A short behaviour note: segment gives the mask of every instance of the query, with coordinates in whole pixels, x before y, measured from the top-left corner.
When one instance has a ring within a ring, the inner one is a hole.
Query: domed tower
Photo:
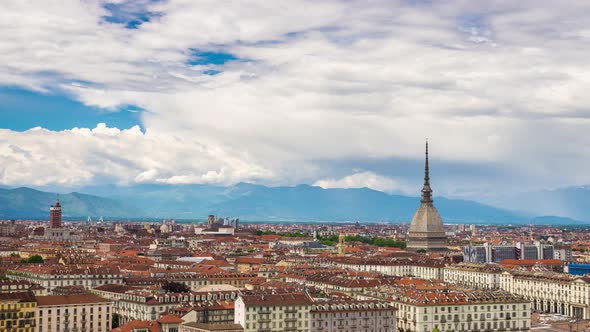
[[[422,249],[427,251],[438,252],[447,250],[446,242],[447,240],[442,220],[437,210],[434,206],[432,198],[432,190],[430,186],[428,148],[428,141],[426,141],[425,168],[424,187],[423,185],[421,203],[414,215],[409,228],[407,248],[410,251],[416,251]]]
[[[52,228],[61,228],[62,226],[62,211],[59,199],[57,199],[55,204],[50,206],[50,218],[49,227]]]

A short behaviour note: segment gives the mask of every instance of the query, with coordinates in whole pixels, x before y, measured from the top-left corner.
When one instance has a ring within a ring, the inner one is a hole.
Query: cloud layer
[[[394,179],[376,174],[373,172],[366,171],[352,174],[339,179],[332,179],[320,180],[314,183],[314,185],[327,189],[328,188],[368,188],[388,193],[399,192],[403,192],[409,194],[415,194],[415,192],[411,191],[406,187]]]
[[[101,125],[93,129],[75,129],[59,132],[35,129],[19,133],[8,130],[0,131],[1,182],[5,184],[80,185],[100,182],[231,183],[249,181],[271,184],[316,183],[326,186],[368,186],[385,191],[398,190],[398,180],[411,187],[420,183],[421,168],[410,178],[394,168],[387,174],[348,163],[348,168],[335,169],[346,160],[420,160],[425,137],[432,141],[434,164],[492,165],[503,172],[472,178],[450,168],[453,183],[441,181],[440,192],[460,196],[507,190],[519,190],[590,182],[586,169],[590,164],[588,129],[590,113],[590,66],[586,58],[590,51],[590,4],[580,1],[556,8],[551,1],[432,2],[414,1],[306,1],[256,2],[185,1],[45,1],[41,2],[9,1],[0,15],[0,30],[5,37],[0,42],[0,84],[20,86],[47,93],[60,93],[112,112],[128,104],[143,108],[144,134],[136,128],[119,130]],[[220,64],[195,61],[195,50],[231,55],[235,60]]]

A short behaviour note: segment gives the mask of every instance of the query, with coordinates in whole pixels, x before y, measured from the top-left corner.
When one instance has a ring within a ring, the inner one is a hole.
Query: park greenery
[[[33,255],[28,258],[24,259],[23,259],[19,262],[26,264],[40,264],[44,262],[44,260],[42,256],[38,255]]]
[[[388,247],[405,248],[407,244],[403,241],[399,241],[394,239],[377,237],[368,237],[357,235],[349,235],[344,238],[347,243],[358,242],[375,246],[382,247]],[[325,245],[333,245],[338,243],[338,235],[331,235],[329,236],[318,236],[318,240]]]
[[[357,235],[349,235],[345,237],[345,241],[349,243],[356,242],[372,245],[380,247],[388,247],[405,248],[407,244],[403,241],[399,241],[394,239],[377,237],[368,237]],[[310,237],[310,235],[299,232],[291,232],[281,233],[273,231],[268,230],[266,231],[258,230],[256,234],[260,236],[261,235],[277,235],[287,237]],[[332,246],[338,243],[338,235],[334,234],[335,235],[323,236],[317,235],[317,240],[323,244],[328,246]]]

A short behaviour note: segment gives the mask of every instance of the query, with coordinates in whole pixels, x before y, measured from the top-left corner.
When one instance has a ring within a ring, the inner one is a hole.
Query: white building
[[[363,259],[356,259],[347,257],[344,259],[335,260],[331,263],[340,268],[356,271],[377,272],[387,275],[404,276],[413,276],[426,279],[442,279],[442,270],[445,265],[442,259],[433,259],[421,257],[413,258],[385,258]]]
[[[55,287],[72,286],[82,286],[89,290],[95,287],[107,284],[123,284],[123,277],[118,267],[88,267],[84,268],[61,266],[42,266],[40,267],[23,266],[7,272],[7,277],[14,280],[25,280],[39,285],[45,288],[49,294]]]
[[[62,331],[105,332],[111,330],[112,314],[112,302],[98,296],[91,294],[82,294],[80,295],[64,295],[42,296],[37,297],[38,306],[37,304],[38,332]]]
[[[177,293],[153,294],[147,291],[134,289],[132,287],[115,285],[106,285],[93,290],[96,294],[113,301],[113,311],[120,316],[120,322],[125,323],[135,320],[156,320],[162,314],[182,305],[193,304],[224,300],[229,301],[238,297],[238,291],[212,291]]]
[[[317,302],[312,305],[311,312],[310,332],[354,332],[358,331],[373,332],[396,332],[396,309],[387,302],[366,300],[343,300],[335,301],[331,301]]]
[[[313,302],[310,296],[306,293],[302,292],[296,293],[241,295],[240,295],[235,303],[234,319],[236,324],[240,324],[244,329],[245,332],[266,331],[295,331],[300,332],[309,331],[310,323],[310,312]]]
[[[500,285],[500,278],[501,274],[504,270],[501,266],[492,264],[461,263],[461,264],[452,265],[448,266],[443,269],[443,281],[453,284],[461,285],[476,288],[498,288]]]
[[[505,272],[501,275],[500,284],[501,288],[511,293],[523,296],[532,302],[532,309],[536,311],[554,313],[585,319],[590,319],[590,278],[577,276],[561,273],[549,272],[519,271],[514,270],[509,272]]]
[[[413,287],[397,287],[392,289],[391,302],[398,310],[397,315],[397,327],[399,332],[429,332],[436,328],[442,331],[529,331],[531,326],[531,305],[529,301],[500,290],[478,290],[449,288],[429,289],[421,289]]]

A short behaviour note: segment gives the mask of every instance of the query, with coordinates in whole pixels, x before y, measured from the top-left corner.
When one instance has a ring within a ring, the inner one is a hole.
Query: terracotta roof
[[[183,324],[184,326],[193,327],[209,331],[244,331],[243,327],[239,324],[219,324],[215,323],[211,324],[207,323],[202,323],[193,322],[189,323]]]
[[[558,259],[531,259],[525,260],[509,259],[505,259],[500,262],[501,265],[533,265],[537,264],[552,265],[562,265],[565,263],[564,262]]]
[[[35,295],[31,292],[14,292],[10,293],[0,293],[0,301],[9,301],[28,302],[36,302]]]
[[[111,302],[111,301],[98,296],[93,294],[78,294],[74,295],[60,295],[42,296],[38,296],[37,299],[39,306],[63,305],[70,304],[83,304],[100,303]]]
[[[131,332],[137,329],[146,329],[150,332],[162,332],[161,326],[155,321],[144,321],[134,320],[124,325],[114,329],[110,331],[113,332]]]
[[[240,296],[243,300],[246,305],[252,305],[256,306],[263,305],[278,305],[282,306],[287,305],[303,305],[312,304],[312,299],[305,293],[301,292],[301,293],[270,294],[243,295]]]
[[[235,259],[235,263],[238,264],[261,264],[265,263],[265,259],[264,258],[248,257],[238,257]]]
[[[179,317],[175,315],[171,314],[168,314],[161,317],[157,321],[158,323],[163,324],[172,324],[177,323],[179,324],[183,322],[183,320]]]

